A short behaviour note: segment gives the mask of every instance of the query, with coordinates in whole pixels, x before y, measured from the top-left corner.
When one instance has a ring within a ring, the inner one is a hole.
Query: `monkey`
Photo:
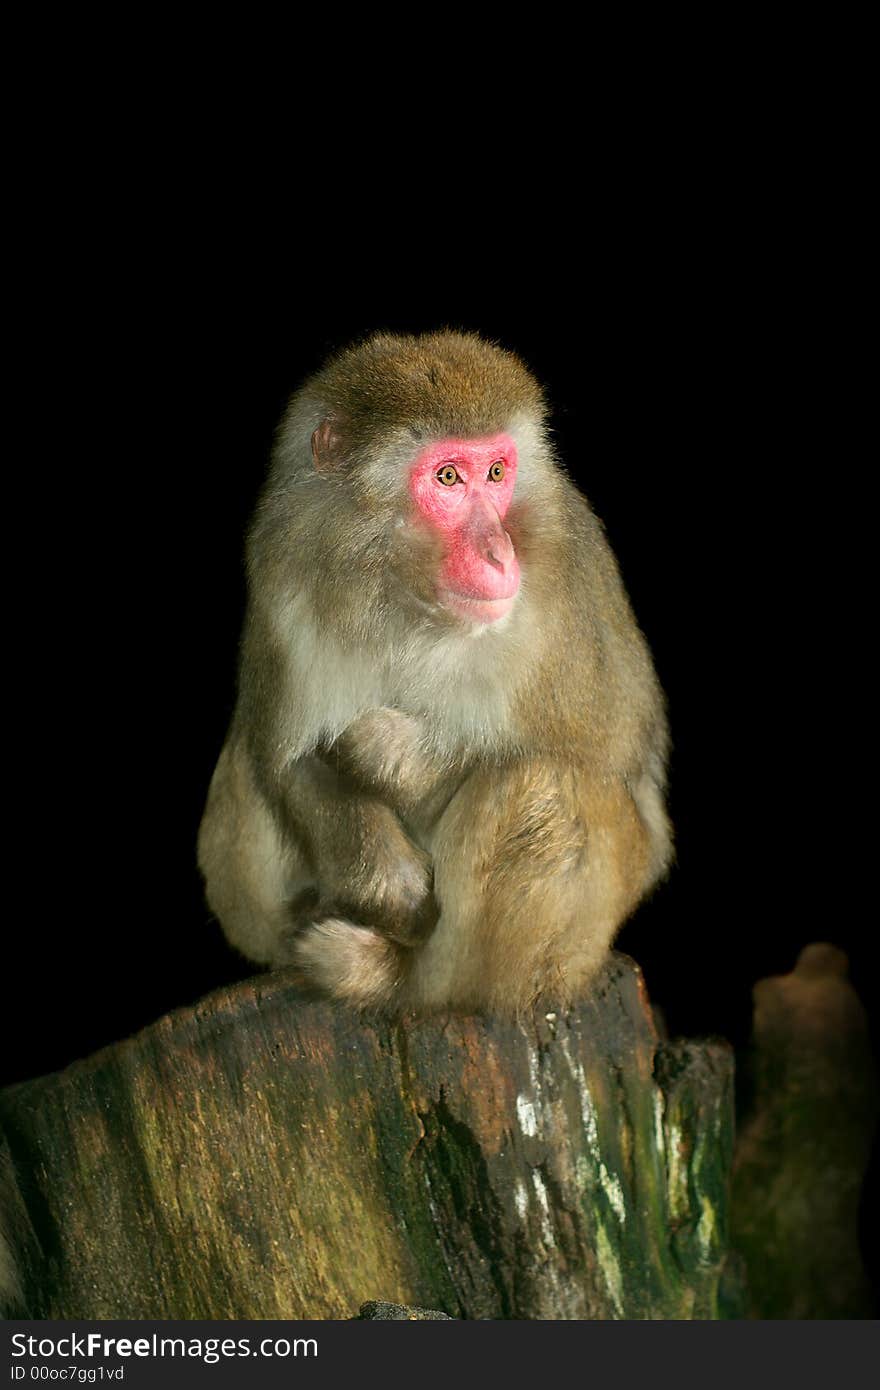
[[[566,1005],[587,991],[619,927],[669,868],[673,837],[665,803],[668,733],[664,696],[600,521],[558,462],[550,441],[545,393],[517,355],[472,333],[445,331],[414,336],[378,334],[339,352],[293,395],[282,420],[246,543],[247,597],[236,706],[212,781],[197,843],[208,905],[233,946],[259,966],[289,968],[312,993],[390,1015],[479,1011],[516,1017],[543,1000]]]

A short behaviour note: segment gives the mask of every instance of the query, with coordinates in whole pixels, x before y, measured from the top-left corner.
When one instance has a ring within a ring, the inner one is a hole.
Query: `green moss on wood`
[[[726,1236],[726,1190],[732,1136],[730,1052],[718,1045],[660,1049],[638,970],[626,957],[614,956],[591,998],[571,1012],[508,1023],[465,1017],[376,1026],[325,1004],[303,1002],[286,975],[263,976],[216,995],[61,1073],[0,1094],[0,1112],[41,1247],[27,1255],[31,1311],[40,1317],[350,1318],[366,1300],[432,1309],[465,1318],[672,1318],[716,1315]]]

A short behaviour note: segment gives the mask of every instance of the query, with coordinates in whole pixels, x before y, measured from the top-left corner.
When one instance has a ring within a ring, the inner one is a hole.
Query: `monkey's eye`
[[[436,475],[437,479],[445,486],[452,486],[461,479],[454,466],[448,464],[441,468]]]
[[[505,466],[503,460],[497,460],[491,466],[488,473],[488,480],[495,482],[499,482],[505,477]]]

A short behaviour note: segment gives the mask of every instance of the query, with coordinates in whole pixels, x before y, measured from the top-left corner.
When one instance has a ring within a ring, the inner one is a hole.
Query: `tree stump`
[[[733,1136],[732,1055],[725,1043],[659,1043],[638,969],[627,957],[614,955],[588,1000],[568,1013],[541,1013],[517,1023],[465,1016],[377,1025],[327,1004],[304,1001],[285,972],[261,976],[222,991],[57,1074],[0,1093],[0,1116],[35,1239],[21,1248],[28,1311],[44,1318],[353,1318],[366,1301],[439,1311],[458,1318],[707,1318],[717,1316],[727,1228],[727,1188]]]
[[[872,1317],[873,1299],[858,1245],[859,1204],[878,1114],[878,1088],[865,1011],[847,977],[848,963],[844,953],[830,944],[814,944],[804,948],[792,973],[762,980],[755,986],[753,1044],[754,1099],[737,1144],[733,1184],[733,1242],[747,1264],[751,1316],[772,1319],[827,1319]]]

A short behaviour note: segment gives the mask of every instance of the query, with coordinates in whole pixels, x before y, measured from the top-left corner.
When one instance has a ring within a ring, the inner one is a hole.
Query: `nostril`
[[[495,567],[504,573],[510,566],[514,556],[514,552],[512,542],[506,532],[502,531],[498,534],[493,535],[487,540],[484,550],[485,558]]]

